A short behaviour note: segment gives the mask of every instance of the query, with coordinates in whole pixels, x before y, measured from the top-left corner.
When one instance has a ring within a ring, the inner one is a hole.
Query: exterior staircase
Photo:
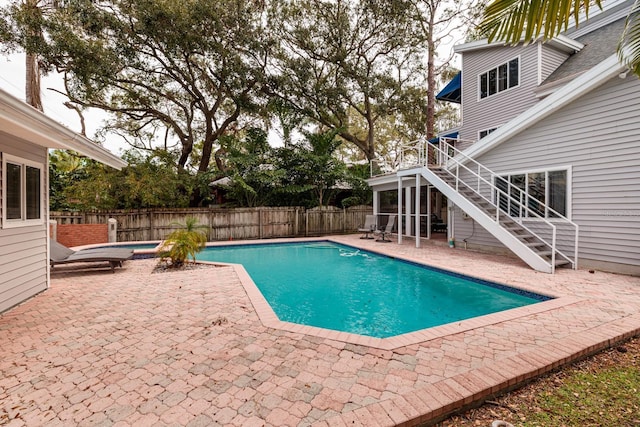
[[[578,226],[557,212],[535,200],[536,212],[530,208],[531,202],[522,190],[503,180],[502,189],[495,185],[498,175],[443,141],[437,146],[419,141],[408,153],[403,153],[401,167],[397,172],[398,176],[420,175],[441,192],[451,201],[513,252],[535,270],[547,273],[553,273],[556,267],[563,266],[577,268]],[[553,217],[551,220],[538,214],[540,210],[551,212]],[[504,191],[505,185],[511,186],[511,197]],[[519,193],[519,197],[512,196]]]

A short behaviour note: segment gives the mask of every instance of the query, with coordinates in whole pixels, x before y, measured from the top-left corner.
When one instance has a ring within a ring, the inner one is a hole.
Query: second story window
[[[482,99],[508,89],[519,85],[519,58],[515,58],[488,71],[479,75],[480,97]]]
[[[485,137],[494,131],[497,130],[497,127],[493,127],[495,128],[490,128],[485,130],[479,131],[478,136],[479,134],[479,138],[477,139],[481,139]]]

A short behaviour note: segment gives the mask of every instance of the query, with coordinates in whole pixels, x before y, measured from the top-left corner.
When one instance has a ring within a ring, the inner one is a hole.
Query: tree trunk
[[[427,46],[427,90],[426,133],[426,138],[429,139],[435,137],[435,95],[436,87],[435,64],[435,43],[434,39],[435,23],[435,18],[436,8],[433,2],[429,2],[430,14],[428,23]]]
[[[178,169],[183,171],[186,164],[193,149],[193,142],[191,137],[182,140],[182,148],[180,157],[178,161]]]
[[[41,96],[40,73],[37,54],[27,52],[25,60],[26,69],[25,82],[25,100],[28,104],[41,111],[43,111]],[[40,16],[40,11],[38,8],[38,0],[25,0],[22,6],[26,9],[29,16]],[[30,37],[36,38],[41,37],[37,28],[32,28],[28,29]]]
[[[367,150],[365,154],[370,162],[374,160],[376,151],[375,146],[375,123],[372,117],[372,107],[368,95],[365,99],[365,105],[367,117],[366,118],[368,128],[367,135]]]
[[[40,79],[40,75],[37,56],[34,54],[26,54],[26,73],[25,80],[26,78],[25,91],[25,99],[28,104],[41,111],[43,111],[40,89],[41,91]]]

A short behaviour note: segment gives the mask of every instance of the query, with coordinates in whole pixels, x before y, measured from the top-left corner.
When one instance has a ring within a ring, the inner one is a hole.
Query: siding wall
[[[12,228],[0,228],[0,313],[47,288],[47,270],[48,266],[47,253],[47,228],[45,220],[42,225]],[[0,133],[0,152],[9,154],[33,161],[39,162],[46,166],[47,162],[47,150],[24,141],[11,139],[8,135]],[[46,194],[43,193],[41,202],[45,207],[43,218],[47,219]],[[46,191],[48,187],[48,174],[45,169],[43,187]]]
[[[542,53],[541,58],[541,80],[543,81],[565,61],[569,56],[567,53],[561,52],[545,44],[541,44],[541,49]]]
[[[477,141],[479,131],[494,127],[498,127],[504,124],[537,102],[534,92],[538,82],[538,47],[536,43],[525,47],[518,46],[514,47],[508,46],[482,49],[463,53],[462,58],[463,81],[462,86],[462,125],[460,129],[460,139]],[[480,100],[478,75],[509,61],[520,55],[520,85],[516,87]]]
[[[579,263],[583,266],[595,266],[615,271],[640,274],[640,155],[640,80],[633,75],[624,79],[614,78],[601,87],[563,108],[553,115],[478,158],[481,163],[498,173],[571,166],[571,198],[572,220],[580,225]],[[471,244],[478,245],[501,246],[498,242],[484,230],[477,226],[474,235],[467,240]],[[464,220],[458,214],[455,225],[457,241],[471,235],[472,220]]]

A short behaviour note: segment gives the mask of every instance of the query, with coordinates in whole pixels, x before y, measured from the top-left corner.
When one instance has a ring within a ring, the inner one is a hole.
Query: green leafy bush
[[[176,230],[169,234],[162,247],[160,253],[161,262],[165,262],[169,261],[169,266],[173,268],[180,268],[190,258],[195,262],[196,255],[205,245],[207,241],[207,237],[204,229],[206,226],[199,225],[194,217],[187,217],[184,224],[180,224],[182,228]]]

